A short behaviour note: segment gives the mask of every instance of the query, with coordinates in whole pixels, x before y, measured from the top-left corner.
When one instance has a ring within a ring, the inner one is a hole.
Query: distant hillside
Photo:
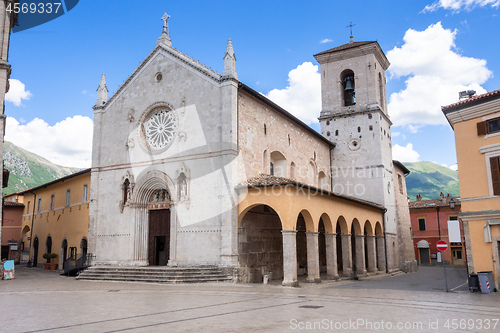
[[[416,194],[421,194],[424,200],[439,198],[440,193],[443,192],[446,196],[448,193],[452,196],[460,196],[458,178],[458,172],[431,162],[417,162],[413,163],[403,163],[411,171],[410,175],[406,178],[408,197],[409,195],[411,201],[416,201]]]
[[[4,161],[4,167],[10,171],[9,182],[9,186],[3,189],[3,195],[8,194],[29,188],[35,187],[65,176],[80,170],[79,168],[64,167],[55,164],[42,157],[27,151],[7,141],[4,144],[4,151],[3,155]]]

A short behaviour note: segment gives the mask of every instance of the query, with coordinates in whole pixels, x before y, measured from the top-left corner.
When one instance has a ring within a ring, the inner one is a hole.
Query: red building
[[[21,251],[22,244],[20,244],[22,223],[22,218],[25,205],[22,203],[11,201],[4,201],[2,215],[3,215],[1,229],[2,236],[1,247],[1,259],[11,259],[17,262],[19,261],[19,254]]]
[[[461,206],[459,197],[453,197],[441,195],[441,199],[422,200],[420,195],[417,196],[417,201],[411,202],[409,204],[412,231],[415,253],[417,259],[421,265],[430,265],[435,264],[441,261],[441,255],[437,249],[436,244],[438,240],[442,239],[448,243],[448,248],[444,253],[444,261],[452,265],[465,265],[465,255],[462,224],[459,221],[461,241],[449,243],[448,221],[457,221]]]

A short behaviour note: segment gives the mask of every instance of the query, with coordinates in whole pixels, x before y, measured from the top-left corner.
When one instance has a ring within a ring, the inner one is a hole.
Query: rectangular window
[[[426,218],[419,218],[418,221],[419,226],[419,230],[422,231],[426,230],[425,219]]]
[[[42,199],[40,196],[38,199],[38,207],[37,212],[40,213],[41,211]]]
[[[55,196],[53,193],[51,196],[50,206],[50,210],[54,210],[54,206]]]
[[[497,157],[491,157],[490,160],[491,172],[491,176],[493,192],[494,195],[500,195],[500,156],[495,156]]]
[[[499,132],[500,130],[500,118],[497,118],[493,119],[487,120],[477,123],[477,131],[478,135],[484,135]]]
[[[65,206],[69,206],[70,204],[70,190],[69,188],[66,192],[66,199]]]
[[[448,220],[453,221],[454,220],[458,220],[458,217],[456,216],[449,216]]]
[[[83,187],[83,202],[87,202],[88,200],[88,184],[84,184]]]

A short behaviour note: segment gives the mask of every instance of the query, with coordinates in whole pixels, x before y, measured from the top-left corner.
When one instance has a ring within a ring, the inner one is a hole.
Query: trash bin
[[[492,288],[491,283],[493,283],[492,276],[492,272],[490,271],[486,271],[482,272],[478,272],[477,274],[478,276],[480,289],[482,293],[490,293],[492,292]]]
[[[478,275],[476,274],[469,274],[469,291],[472,292],[478,292],[479,290],[479,282]]]

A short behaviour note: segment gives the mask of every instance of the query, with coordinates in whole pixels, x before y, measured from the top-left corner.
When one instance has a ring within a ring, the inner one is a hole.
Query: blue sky
[[[226,40],[231,37],[237,58],[236,69],[241,81],[272,99],[319,131],[317,118],[321,109],[319,99],[319,76],[314,54],[349,42],[348,26],[352,20],[354,41],[377,40],[392,64],[387,73],[389,112],[394,123],[392,130],[394,157],[404,161],[431,161],[449,166],[456,164],[453,132],[440,111],[440,106],[458,101],[458,90],[473,89],[480,93],[500,89],[499,0],[345,1],[153,1],[142,2],[127,0],[89,1],[85,0],[61,17],[37,27],[12,34],[9,59],[12,66],[11,87],[6,104],[7,124],[5,139],[61,165],[90,167],[93,109],[101,73],[105,73],[110,97],[155,46],[163,28],[161,18],[165,11],[170,15],[169,27],[172,46],[222,74]]]

